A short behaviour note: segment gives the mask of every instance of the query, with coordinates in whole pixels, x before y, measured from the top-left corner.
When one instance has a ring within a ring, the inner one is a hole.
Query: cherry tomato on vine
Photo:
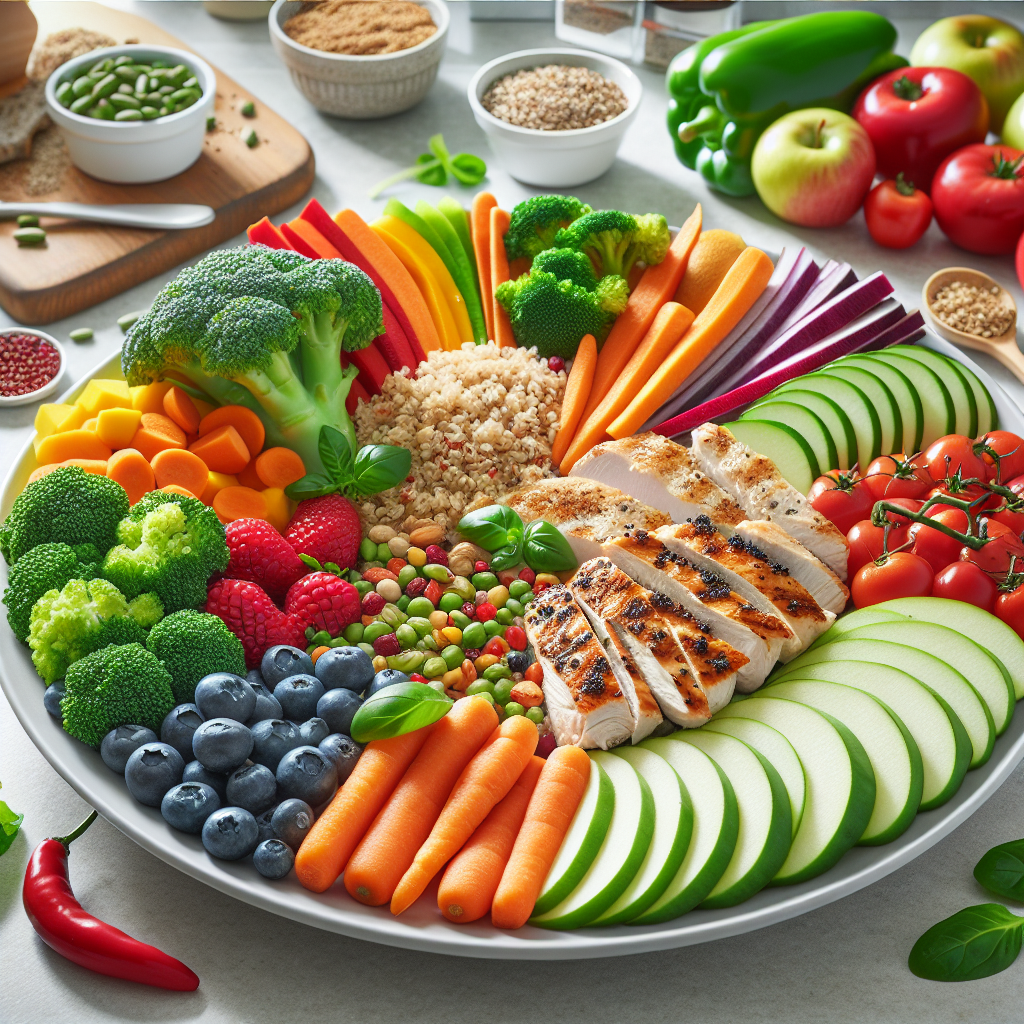
[[[910,552],[898,552],[862,565],[854,575],[850,587],[852,597],[856,607],[861,608],[899,597],[924,596],[931,594],[934,572],[930,564],[923,558]]]
[[[1007,481],[1005,485],[1006,486],[1017,495],[1024,496],[1024,473],[1022,475]]]
[[[994,614],[1013,629],[1024,640],[1024,583],[1020,583],[1013,590],[1000,594],[996,600],[994,608]]]
[[[931,591],[932,596],[962,601],[992,612],[998,595],[998,586],[992,578],[974,563],[969,561],[958,561],[949,565],[935,575]]]
[[[963,545],[961,540],[949,536],[923,523],[913,523],[909,529],[909,537],[913,542],[912,551],[929,562],[937,574],[950,564],[958,560]],[[968,526],[968,517],[962,510],[948,508],[930,518],[960,533],[966,533]]]
[[[1019,537],[1024,533],[1024,506],[1019,510],[1005,510],[986,513],[987,518],[1002,525],[1007,527],[1010,531]]]
[[[990,519],[981,519],[978,524],[985,523],[989,540],[982,548],[975,550],[968,546],[964,546],[961,551],[960,560],[974,563],[987,573],[1002,576],[1010,571],[1011,559],[1016,555],[1017,565],[1024,565],[1024,542],[1007,527]]]
[[[895,498],[922,498],[935,485],[925,466],[921,456],[909,459],[902,453],[895,454],[879,456],[870,463],[863,479],[863,485],[875,500],[891,500]]]
[[[977,444],[991,447],[999,457],[999,481],[1008,481],[1024,474],[1024,440],[1019,435],[1003,430],[992,430],[978,439]],[[996,479],[995,472],[995,461],[989,453],[981,452],[981,458],[990,468],[992,479]]]
[[[972,485],[968,487],[952,489],[948,486],[943,485],[934,487],[925,497],[926,501],[936,497],[943,499],[951,497],[961,501],[971,502],[981,498],[985,498],[975,506],[975,511],[979,512],[986,507],[993,505],[1001,501],[997,496],[993,495],[980,486]],[[958,507],[951,505],[944,505],[940,503],[931,507],[927,514],[934,514],[944,509]]]
[[[884,527],[875,527],[869,518],[855,524],[848,533],[847,538],[849,546],[848,563],[848,573],[851,577],[863,566],[879,558],[883,552]],[[908,531],[906,527],[890,527],[887,550],[892,551],[906,543],[908,538]]]
[[[884,499],[884,500],[913,512],[919,512],[924,503],[921,499],[904,497],[890,498]],[[891,510],[886,513],[886,519],[897,527],[908,528],[911,524],[911,520]],[[890,544],[890,549],[895,545]]]
[[[990,467],[973,450],[973,442],[963,435],[949,434],[934,441],[924,452],[922,461],[932,479],[938,482],[951,477],[959,471],[962,478],[977,478],[987,481]]]
[[[814,481],[808,493],[808,500],[815,510],[833,523],[844,535],[859,521],[870,516],[874,500],[857,473],[832,470]]]

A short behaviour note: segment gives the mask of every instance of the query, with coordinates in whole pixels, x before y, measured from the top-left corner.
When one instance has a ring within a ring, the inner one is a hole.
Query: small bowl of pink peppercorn
[[[11,407],[35,402],[47,397],[56,390],[65,367],[65,354],[59,342],[44,332],[25,328],[0,329],[0,407]]]

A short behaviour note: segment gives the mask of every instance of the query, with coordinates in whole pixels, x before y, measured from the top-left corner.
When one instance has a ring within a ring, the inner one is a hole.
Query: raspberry
[[[439,546],[435,544],[430,544],[425,550],[427,564],[435,564],[447,567],[449,563],[448,554]]]
[[[477,573],[481,573],[489,571],[489,563],[482,560],[477,560],[474,565],[474,571]]]
[[[525,651],[527,644],[527,637],[525,632],[522,628],[515,626],[510,626],[506,628],[505,639],[513,650],[520,651]]]
[[[524,567],[520,572],[518,578],[526,582],[532,586],[536,580],[536,574],[534,570],[528,567]]]
[[[439,582],[435,580],[430,580],[425,589],[423,595],[426,598],[436,607],[442,595],[443,591]]]
[[[361,611],[363,615],[372,616],[379,615],[384,609],[386,602],[382,596],[374,591],[371,591],[364,596],[361,603]]]
[[[358,511],[349,500],[338,494],[324,496],[300,501],[284,535],[285,539],[297,553],[310,555],[322,564],[330,562],[345,570],[355,566],[362,534]]]
[[[474,602],[466,601],[462,607],[462,613],[472,620],[476,617],[476,606]]]
[[[411,599],[415,597],[423,596],[429,582],[425,577],[416,577],[407,584],[405,590],[405,595]]]
[[[299,616],[281,612],[261,587],[254,583],[240,580],[221,579],[210,587],[204,611],[219,616],[242,643],[248,668],[258,668],[265,650],[276,645],[287,645],[302,648],[306,647],[305,628],[306,624]]]
[[[309,571],[290,545],[270,523],[256,519],[240,519],[227,524],[225,535],[231,558],[223,575],[228,578],[248,581],[258,584],[273,598],[281,600],[292,585]]]
[[[393,632],[382,636],[373,641],[373,647],[376,655],[384,657],[395,656],[401,653],[401,645],[397,637]]]
[[[360,618],[360,594],[353,585],[329,572],[314,572],[297,581],[288,591],[285,601],[285,611],[303,619],[305,625],[311,625],[320,630],[325,630],[332,638],[339,636],[346,627]]]
[[[476,616],[480,621],[485,622],[492,620],[496,617],[497,611],[496,607],[492,604],[486,601],[476,606]]]

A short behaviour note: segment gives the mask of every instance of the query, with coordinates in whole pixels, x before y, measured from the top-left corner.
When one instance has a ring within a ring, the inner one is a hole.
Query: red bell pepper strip
[[[44,840],[34,851],[27,867],[23,888],[23,902],[31,923],[44,942],[65,958],[95,972],[156,987],[180,991],[194,991],[199,985],[199,977],[185,965],[154,947],[139,941],[87,913],[75,898],[69,882],[68,855],[70,843],[84,832],[98,815],[94,812],[69,836]]]
[[[270,222],[268,217],[264,216],[261,220],[249,226],[247,233],[250,243],[266,245],[271,248],[280,249],[290,249],[291,247],[281,234],[279,230]]]

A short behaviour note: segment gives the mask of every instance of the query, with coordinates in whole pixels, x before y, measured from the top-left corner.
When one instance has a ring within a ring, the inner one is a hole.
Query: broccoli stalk
[[[649,266],[663,262],[672,238],[665,217],[659,214],[633,215],[619,211],[594,211],[586,214],[558,232],[554,240],[555,246],[573,249],[585,253],[592,261],[598,276],[613,275],[627,279],[635,263],[641,261]]]

